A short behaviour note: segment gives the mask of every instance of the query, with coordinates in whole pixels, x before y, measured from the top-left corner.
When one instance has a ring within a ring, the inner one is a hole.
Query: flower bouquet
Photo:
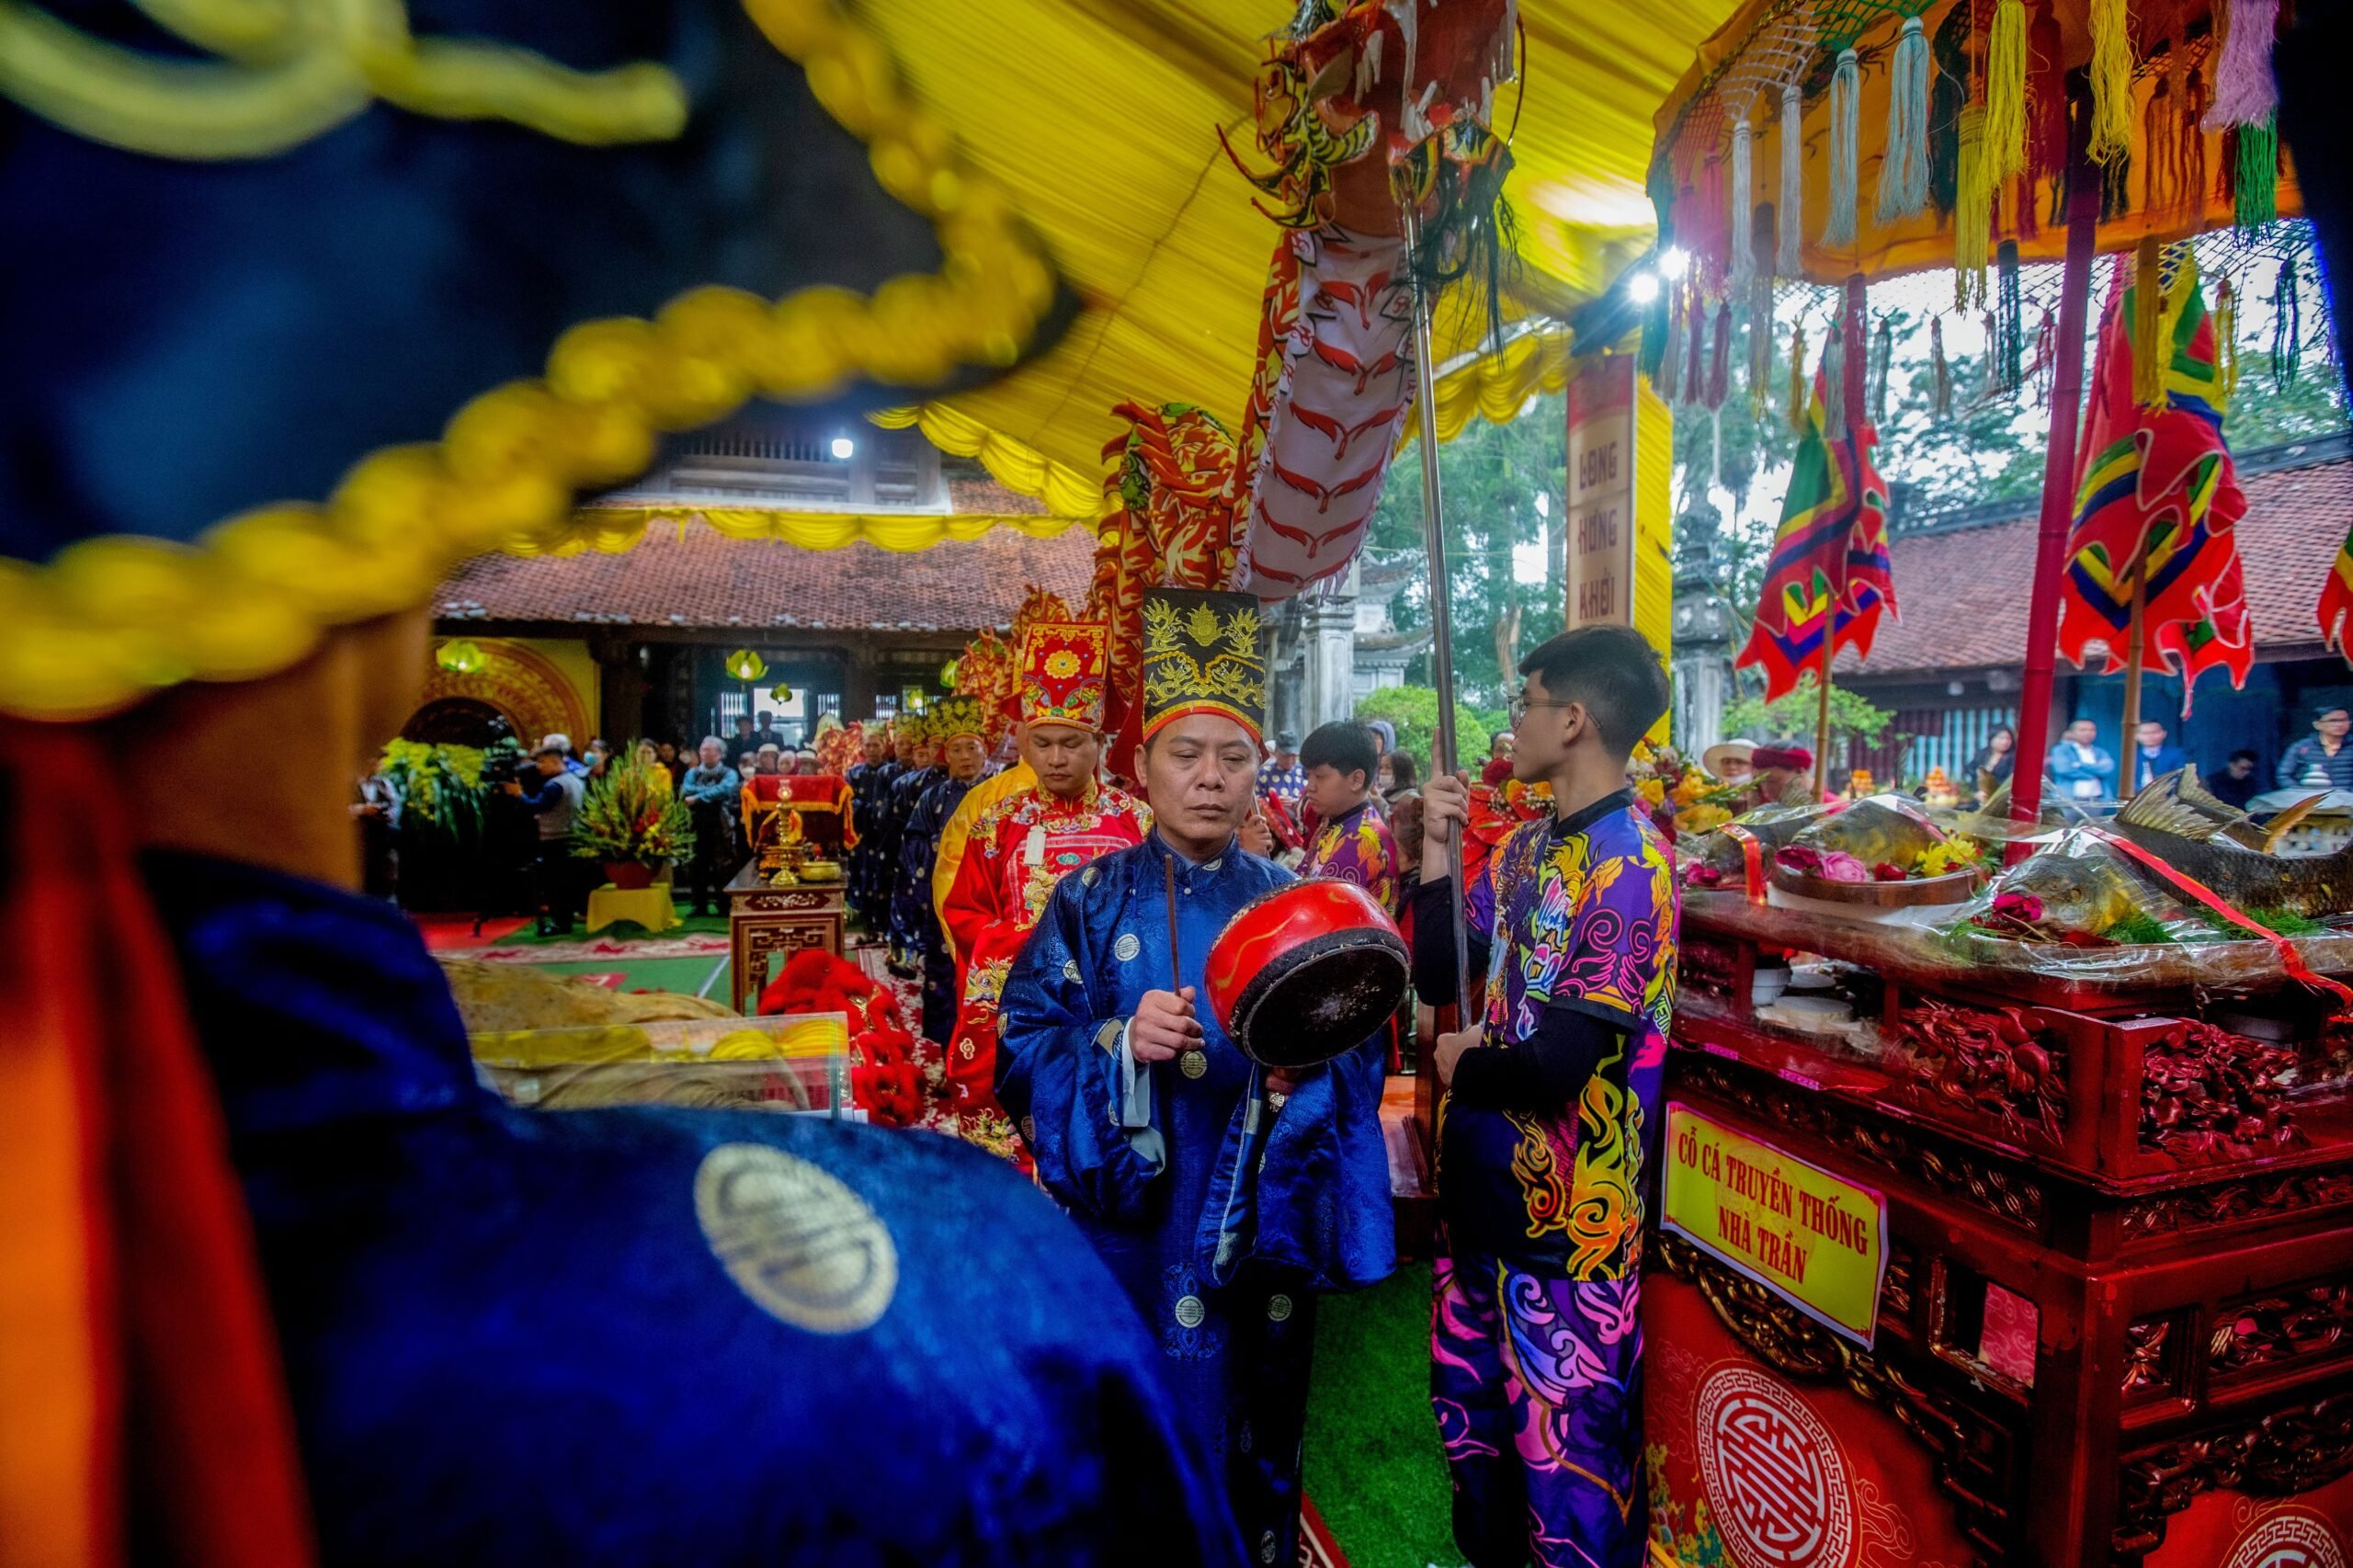
[[[690,854],[692,830],[688,809],[670,790],[655,785],[654,767],[637,763],[633,745],[613,759],[605,777],[590,783],[574,822],[572,837],[574,857],[603,862],[607,876],[618,889],[642,889],[651,885],[657,866]]]

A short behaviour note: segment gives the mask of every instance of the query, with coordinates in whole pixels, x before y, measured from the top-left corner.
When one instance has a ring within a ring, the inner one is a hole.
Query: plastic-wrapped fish
[[[2199,788],[2193,769],[2186,768],[2144,786],[2115,816],[2112,830],[2243,911],[2284,911],[2313,919],[2353,910],[2353,845],[2325,856],[2283,857],[2247,846],[2231,832],[2246,819]]]

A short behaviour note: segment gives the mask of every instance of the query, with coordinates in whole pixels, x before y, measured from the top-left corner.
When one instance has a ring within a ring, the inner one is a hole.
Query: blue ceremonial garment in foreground
[[[1300,1449],[1313,1334],[1313,1290],[1369,1286],[1395,1267],[1388,1167],[1378,1120],[1383,1051],[1377,1039],[1313,1074],[1279,1114],[1257,1102],[1261,1073],[1222,1032],[1207,1004],[1203,976],[1211,947],[1230,918],[1255,897],[1292,880],[1288,870],[1234,846],[1197,867],[1173,853],[1155,832],[1141,845],[1104,856],[1060,882],[1003,991],[997,1075],[998,1098],[1025,1131],[1044,1187],[1069,1208],[1160,1343],[1165,1381],[1225,1477],[1246,1550],[1266,1564],[1296,1556]],[[1120,1036],[1145,991],[1171,989],[1173,949],[1186,984],[1198,987],[1205,1048],[1200,1076],[1187,1076],[1176,1061],[1133,1066],[1137,1095],[1127,1094]],[[1174,869],[1177,928],[1169,930],[1166,877]]]
[[[1240,1551],[1214,1485],[1205,1483],[1133,1314],[1073,1228],[1000,1161],[946,1139],[779,1115],[651,1108],[526,1113],[479,1088],[458,1011],[415,930],[397,911],[320,885],[197,856],[154,856],[145,865],[222,1107],[256,1232],[325,1563],[487,1564],[1233,1563]]]

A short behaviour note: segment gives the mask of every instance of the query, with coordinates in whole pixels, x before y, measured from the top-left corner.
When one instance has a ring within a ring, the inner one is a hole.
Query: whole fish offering
[[[2265,847],[2301,810],[2292,808],[2267,830],[2256,827],[2245,814],[2211,796],[2200,786],[2193,769],[2188,767],[2146,785],[2119,811],[2112,831],[2212,892],[2238,910],[2251,914],[2282,912],[2313,921],[2353,910],[2353,844],[2324,856],[2283,857]],[[2162,881],[2155,872],[2135,866],[2135,874],[2151,882]]]
[[[1847,854],[1866,869],[1886,865],[1910,869],[1924,853],[1946,843],[1949,836],[1918,805],[1895,795],[1880,795],[1859,800],[1811,824],[1796,835],[1792,844],[1825,855]]]
[[[1741,886],[1745,877],[1745,850],[1731,829],[1737,828],[1755,837],[1765,863],[1769,864],[1775,852],[1794,840],[1807,826],[1822,818],[1824,808],[1818,804],[1771,805],[1750,811],[1721,827],[1690,837],[1679,844],[1677,857],[1684,881],[1696,887]]]

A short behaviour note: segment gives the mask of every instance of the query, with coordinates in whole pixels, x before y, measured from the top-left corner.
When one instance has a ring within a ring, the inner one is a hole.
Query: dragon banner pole
[[[1452,776],[1460,767],[1455,720],[1448,570],[1443,528],[1432,340],[1432,290],[1421,264],[1418,219],[1409,207],[1405,220],[1409,268],[1415,277],[1414,316],[1415,389],[1424,498],[1424,535],[1429,571],[1433,683],[1438,695],[1433,771]],[[1459,1028],[1472,1028],[1475,990],[1469,970],[1463,878],[1463,841],[1468,824],[1459,824],[1448,847],[1450,922],[1457,966]]]

